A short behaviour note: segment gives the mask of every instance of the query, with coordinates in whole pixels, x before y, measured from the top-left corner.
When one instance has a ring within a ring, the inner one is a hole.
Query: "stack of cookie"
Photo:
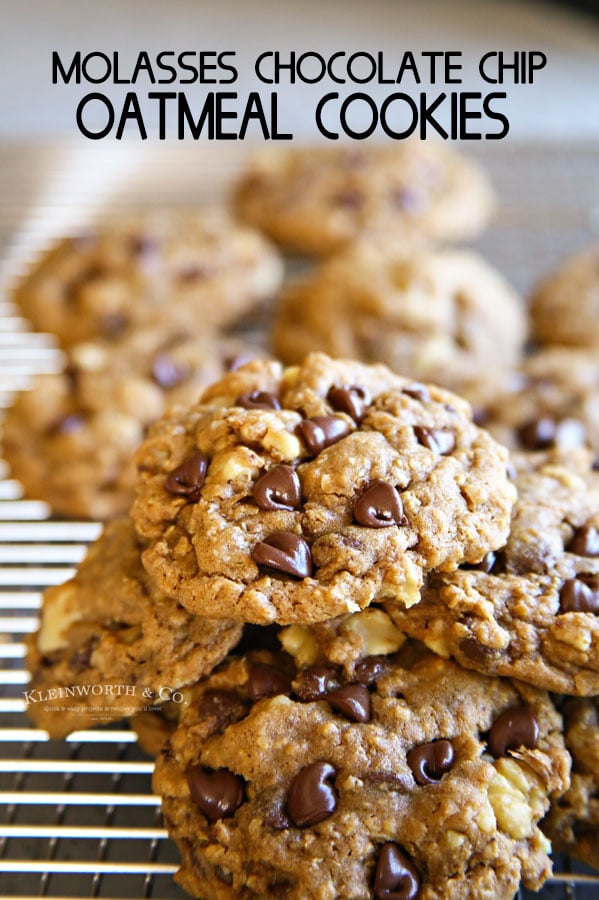
[[[571,471],[557,459],[522,461],[509,478],[507,452],[472,421],[469,404],[445,390],[400,377],[385,368],[313,354],[295,368],[258,360],[244,365],[205,390],[199,403],[174,409],[153,426],[137,454],[137,495],[130,522],[111,525],[73,581],[48,593],[38,640],[33,689],[102,680],[145,688],[159,701],[161,683],[181,690],[174,731],[156,760],[155,787],[163,799],[166,824],[182,851],[180,882],[196,897],[381,897],[513,896],[520,882],[537,888],[550,873],[549,842],[538,827],[551,798],[569,785],[570,759],[564,745],[561,717],[542,687],[595,691],[597,652],[578,650],[592,629],[593,612],[568,607],[568,598],[588,589],[594,563],[577,549],[566,551],[565,528],[574,542],[584,540],[599,480],[584,456]],[[473,632],[452,640],[425,629],[462,608],[442,592],[455,581],[477,586],[481,628],[470,611],[463,616]],[[519,548],[537,510],[548,547],[562,540],[561,553],[540,551],[547,573],[539,572],[530,547]],[[529,583],[546,588],[545,631],[571,648],[561,654],[540,629],[541,613],[523,610]],[[507,591],[514,580],[520,589],[507,614],[481,595],[494,590],[484,579]],[[535,668],[519,663],[535,633],[548,662]],[[97,566],[115,572],[105,600]],[[545,504],[542,491],[563,484],[563,496]],[[508,636],[500,654],[492,651],[502,628]],[[554,532],[547,528],[547,508],[556,510]],[[513,477],[523,484],[518,502]],[[112,712],[123,716],[126,698]]]
[[[584,747],[599,740],[599,474],[570,400],[547,409],[530,395],[524,421],[513,402],[527,367],[539,366],[535,387],[544,397],[562,395],[543,380],[544,359],[573,351],[557,347],[523,360],[528,317],[506,281],[471,252],[435,248],[434,242],[469,238],[483,225],[492,204],[484,176],[444,149],[410,143],[389,149],[264,153],[238,187],[236,202],[239,214],[285,247],[328,258],[302,282],[286,287],[273,318],[273,344],[284,362],[250,361],[221,376],[222,334],[193,335],[192,321],[219,327],[277,284],[281,268],[267,244],[252,243],[251,262],[239,263],[227,232],[201,260],[180,253],[181,233],[173,243],[106,235],[83,241],[84,272],[66,243],[47,258],[23,289],[22,308],[56,307],[51,328],[64,316],[67,371],[19,400],[5,425],[6,449],[15,472],[39,494],[58,475],[52,505],[62,514],[113,519],[70,581],[45,592],[40,631],[30,639],[30,715],[55,738],[87,724],[131,716],[144,744],[157,758],[154,784],[183,861],[177,879],[194,896],[205,898],[508,898],[523,884],[536,890],[551,872],[549,838],[597,865],[599,762]],[[550,436],[525,442],[538,407],[555,424]],[[521,448],[510,458],[482,420]],[[189,285],[208,282],[201,302],[188,296]],[[551,699],[547,690],[577,699]],[[43,423],[32,438],[30,420]]]

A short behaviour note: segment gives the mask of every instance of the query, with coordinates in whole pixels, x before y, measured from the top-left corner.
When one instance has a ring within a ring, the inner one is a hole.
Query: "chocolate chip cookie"
[[[515,490],[506,477],[506,451],[472,423],[469,406],[454,394],[398,376],[384,366],[368,366],[313,353],[300,366],[283,369],[278,363],[257,361],[240,368],[206,390],[198,405],[174,411],[154,425],[137,455],[138,476],[137,497],[132,510],[137,529],[149,542],[142,561],[159,588],[197,615],[230,617],[259,624],[321,621],[390,597],[406,607],[417,604],[424,571],[451,570],[464,562],[475,563],[505,542]]]
[[[599,244],[584,249],[565,260],[558,269],[542,280],[533,292],[531,299],[531,312],[534,336],[540,344],[558,344],[594,348],[599,347]]]
[[[189,615],[176,603],[160,594],[150,582],[140,562],[140,548],[129,520],[123,519],[109,524],[80,566],[74,578],[62,585],[50,587],[44,594],[39,631],[30,639],[27,662],[33,677],[27,691],[28,713],[37,726],[45,728],[53,738],[61,738],[74,730],[120,718],[167,701],[178,702],[178,689],[209,673],[241,638],[242,625],[225,620],[214,621]]]
[[[295,363],[311,350],[320,350],[334,356],[353,357],[368,362],[383,362],[399,373],[461,391],[469,384],[488,378],[491,360],[493,372],[511,368],[519,362],[526,333],[525,313],[519,299],[506,281],[481,258],[472,252],[462,250],[412,253],[390,252],[385,244],[363,245],[324,263],[304,280],[292,285],[283,293],[273,324],[272,341],[275,351],[284,362]]]
[[[432,575],[423,589],[421,602],[407,612],[397,604],[387,603],[384,608],[399,630],[419,639],[438,654],[455,658],[463,666],[486,673],[518,678],[538,687],[574,695],[599,694],[599,473],[592,468],[592,456],[583,452],[555,453],[531,454],[521,460],[516,482],[518,494],[507,544],[497,553],[488,554],[477,566],[463,566],[455,572]]]
[[[169,335],[151,327],[114,341],[98,341],[75,345],[66,352],[66,367],[64,373],[39,375],[31,389],[18,395],[13,406],[7,411],[3,427],[2,451],[14,476],[22,483],[28,496],[48,502],[54,514],[70,518],[105,520],[126,514],[132,502],[135,471],[132,456],[143,438],[147,426],[175,403],[190,403],[198,397],[202,387],[222,374],[228,358],[241,348],[239,342],[207,336],[193,338],[180,333]]]
[[[459,241],[476,236],[486,225],[493,207],[493,194],[485,174],[474,164],[446,146],[429,142],[405,141],[394,145],[299,147],[264,151],[257,155],[238,184],[235,198],[237,211],[244,220],[263,231],[271,238],[294,252],[318,256],[330,254],[358,238],[368,235],[402,244],[423,238],[439,241]]]
[[[99,224],[85,233],[58,242],[38,261],[16,290],[15,300],[35,329],[55,334],[63,346],[96,338],[111,338],[142,325],[172,327],[175,322],[184,332],[197,320],[203,329],[230,323],[258,302],[276,292],[282,280],[282,266],[278,255],[260,235],[215,213],[201,216],[190,212],[160,212]]]
[[[210,900],[285,897],[289,900],[394,897],[453,900],[469,897],[510,900],[521,883],[536,890],[550,873],[549,844],[537,825],[549,804],[549,795],[568,785],[569,757],[563,745],[561,718],[545,694],[523,684],[469,673],[450,662],[429,656],[408,668],[390,658],[383,669],[347,683],[337,669],[296,668],[272,654],[255,654],[236,660],[203,682],[157,761],[153,787],[162,798],[166,826],[180,848],[182,863],[176,880],[192,895]]]
[[[599,454],[599,361],[596,352],[585,348],[563,347],[547,347],[528,356],[515,371],[493,384],[487,383],[469,386],[464,392],[475,408],[475,418],[493,433],[498,440],[514,449],[543,450],[552,447],[565,449],[580,446],[590,446]]]
[[[590,699],[569,699],[563,706],[566,747],[572,755],[573,762],[571,785],[564,795],[554,799],[548,816],[543,823],[543,829],[551,838],[557,848],[572,854],[586,863],[599,869],[599,698]]]

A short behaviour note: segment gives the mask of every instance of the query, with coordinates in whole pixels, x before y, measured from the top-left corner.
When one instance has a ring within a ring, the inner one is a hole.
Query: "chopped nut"
[[[299,440],[296,436],[283,429],[268,428],[262,442],[265,449],[277,451],[281,458],[287,461],[292,461],[302,456],[303,450]]]
[[[465,835],[461,833],[451,829],[449,829],[445,835],[445,840],[448,845],[452,850],[456,850],[460,848],[465,843],[467,839]]]
[[[362,641],[362,648],[361,655],[365,656],[389,654],[397,651],[405,641],[405,635],[398,630],[389,617],[383,610],[370,608],[350,616],[344,624],[342,629],[347,629],[359,635]]]
[[[317,643],[308,626],[300,625],[291,625],[281,630],[279,634],[279,639],[283,647],[289,654],[295,658],[300,666],[309,665],[314,664],[317,658]]]
[[[406,558],[404,571],[405,577],[403,582],[399,583],[395,583],[383,582],[378,592],[376,599],[392,599],[401,603],[405,608],[409,608],[420,601],[420,589],[422,585],[422,574],[420,569],[413,564],[409,558]]]
[[[519,763],[511,759],[503,758],[495,762],[496,774],[488,788],[489,800],[493,808],[500,828],[514,838],[519,839],[530,836],[532,832],[533,822],[533,810],[531,804],[531,796],[535,790],[535,785]]]
[[[65,633],[73,623],[81,619],[81,608],[76,602],[76,593],[71,583],[68,582],[60,587],[51,589],[46,593],[40,631],[37,640],[38,649],[43,655],[67,646],[68,642],[65,638]]]

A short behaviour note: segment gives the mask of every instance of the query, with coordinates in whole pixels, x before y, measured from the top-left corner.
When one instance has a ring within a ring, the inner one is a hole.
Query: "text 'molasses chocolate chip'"
[[[560,591],[560,612],[584,612],[599,613],[599,576],[588,576],[584,579],[580,576],[577,578],[569,579],[565,581]]]
[[[258,507],[264,510],[294,510],[299,508],[301,504],[301,485],[298,475],[291,466],[283,464],[274,467],[259,478],[253,488],[252,496]]]
[[[309,546],[303,539],[291,532],[275,532],[256,544],[252,550],[251,557],[258,565],[266,566],[299,579],[310,577],[313,570],[311,554]]]
[[[184,496],[193,502],[198,500],[205,480],[209,459],[206,455],[200,452],[196,452],[189,457],[181,464],[167,475],[165,481],[165,488],[171,494]]]
[[[280,410],[281,408],[278,398],[272,392],[255,391],[238,396],[235,402],[235,405],[249,410],[253,409],[272,410]]]
[[[335,409],[348,415],[358,424],[364,419],[367,409],[371,402],[371,397],[366,389],[358,385],[344,385],[337,387],[332,387],[327,394],[327,399]]]
[[[187,774],[190,793],[193,800],[209,821],[214,822],[220,819],[231,817],[243,803],[245,798],[245,785],[244,780],[227,769],[210,770],[201,765],[189,766]]]
[[[397,491],[390,483],[377,479],[372,479],[353,503],[353,514],[358,523],[367,527],[377,528],[388,527],[394,525],[407,525],[408,521],[404,514],[401,499]]]
[[[495,758],[506,756],[507,751],[523,746],[529,749],[533,749],[537,746],[539,738],[539,726],[531,706],[514,707],[505,711],[496,719],[491,728],[488,741],[490,751]]]
[[[381,848],[375,871],[374,884],[374,897],[378,900],[415,900],[419,894],[420,886],[420,880],[416,870],[407,856],[398,845],[392,842],[386,842]]]
[[[417,439],[420,444],[440,455],[448,455],[455,449],[455,436],[452,431],[441,429],[436,429],[420,426],[414,426],[414,432]]]
[[[310,452],[315,455],[344,437],[349,433],[349,424],[338,416],[315,416],[306,419],[299,423],[295,430]]]
[[[421,785],[436,783],[440,780],[444,773],[451,769],[454,759],[454,748],[450,741],[443,739],[419,745],[411,749],[407,755],[407,761],[417,783]]]
[[[334,785],[330,783],[336,777],[336,770],[330,763],[323,761],[317,761],[303,768],[295,777],[290,785],[287,797],[287,811],[294,824],[300,828],[309,827],[318,823],[329,817],[335,810],[337,806],[337,795]]]

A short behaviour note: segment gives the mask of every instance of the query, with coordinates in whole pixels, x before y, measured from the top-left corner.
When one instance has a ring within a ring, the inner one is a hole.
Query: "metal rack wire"
[[[172,883],[178,855],[161,824],[159,800],[150,793],[151,762],[137,746],[135,734],[120,723],[102,729],[76,732],[65,742],[49,741],[45,732],[32,728],[26,717],[23,695],[29,678],[24,668],[25,636],[35,629],[43,589],[67,579],[100,529],[95,523],[52,521],[45,503],[22,498],[21,489],[0,461],[0,898],[123,898],[175,900],[187,896]],[[589,240],[599,228],[599,185],[595,166],[597,148],[495,150],[489,164],[505,204],[495,228],[480,242],[488,256],[504,268],[523,289],[558,257]],[[0,165],[0,242],[4,236],[5,273],[13,277],[28,250],[59,230],[56,210],[70,209],[75,217],[80,211],[82,179],[58,183],[62,193],[45,194],[45,206],[23,220],[16,238],[9,240],[17,208],[14,185]],[[0,296],[0,408],[9,405],[13,391],[25,388],[32,373],[56,369],[61,361],[47,336],[32,334],[10,303]],[[188,172],[192,157],[162,153],[123,191],[121,178],[117,204],[127,206],[146,196],[143,187],[161,173],[154,199],[176,202],[187,198],[188,179],[180,183],[174,170]],[[547,900],[591,900],[599,897],[599,875],[568,858],[555,859],[555,876],[537,896],[522,890],[520,899],[538,897]],[[199,200],[213,199],[209,189],[218,191],[239,159],[233,152],[224,158],[221,152],[208,155]]]

